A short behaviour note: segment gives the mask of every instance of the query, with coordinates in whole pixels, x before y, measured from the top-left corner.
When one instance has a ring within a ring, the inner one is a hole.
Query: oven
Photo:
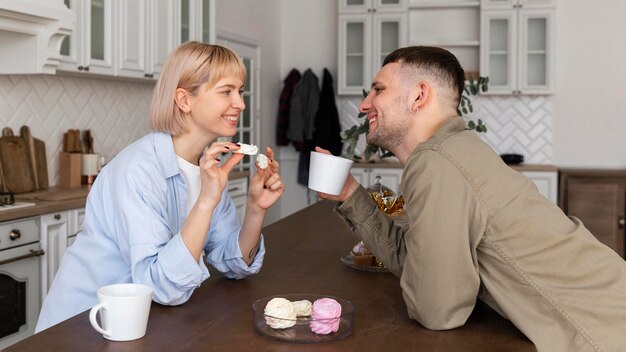
[[[33,217],[0,223],[0,350],[32,335],[36,325],[40,309],[41,257],[44,253],[40,246],[39,231],[40,227],[38,217]]]

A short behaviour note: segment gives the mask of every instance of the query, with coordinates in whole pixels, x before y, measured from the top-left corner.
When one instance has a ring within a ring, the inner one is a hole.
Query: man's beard
[[[409,130],[409,116],[408,111],[403,103],[408,97],[397,97],[394,101],[393,107],[382,117],[385,118],[386,126],[383,128],[380,123],[380,115],[377,119],[377,125],[375,130],[368,132],[366,136],[367,143],[393,152],[396,148],[398,146],[403,143]],[[395,120],[391,122],[389,119],[392,115]]]

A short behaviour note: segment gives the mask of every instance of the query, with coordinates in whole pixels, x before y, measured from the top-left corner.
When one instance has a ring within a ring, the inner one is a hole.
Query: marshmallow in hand
[[[249,155],[256,155],[258,152],[258,147],[255,145],[247,144],[243,143],[239,143],[240,147],[240,149],[233,151],[233,153],[237,153]]]
[[[263,154],[259,154],[256,159],[256,162],[260,169],[266,169],[269,165],[269,160],[267,156]]]

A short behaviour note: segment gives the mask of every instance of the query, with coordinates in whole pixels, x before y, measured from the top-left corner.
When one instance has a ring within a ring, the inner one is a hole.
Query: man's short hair
[[[383,62],[383,66],[389,63],[399,63],[408,65],[431,75],[442,84],[443,84],[453,92],[453,99],[456,104],[455,107],[459,104],[464,87],[465,82],[464,71],[458,60],[453,54],[446,50],[438,47],[424,46],[412,46],[397,49],[387,55]]]

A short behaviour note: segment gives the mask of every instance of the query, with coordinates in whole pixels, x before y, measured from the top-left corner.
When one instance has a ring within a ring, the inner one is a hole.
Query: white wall
[[[281,0],[265,0],[261,1],[245,0],[216,1],[216,28],[218,33],[223,32],[231,33],[241,37],[253,40],[261,49],[261,102],[260,100],[262,128],[260,132],[260,146],[275,145],[275,125],[278,101],[278,97],[280,93],[280,75],[281,45],[280,41],[281,25]],[[266,225],[281,218],[281,203],[277,203],[269,212],[266,219]]]
[[[324,67],[328,69],[336,82],[337,62],[337,22],[338,0],[282,0],[282,29],[280,33],[281,49],[280,72],[280,86],[282,90],[282,82],[292,69],[296,68],[302,73],[309,68],[318,76],[321,88]],[[316,200],[316,193],[297,183],[297,170],[299,153],[291,146],[279,147],[280,157],[283,168],[283,176],[288,190],[281,200],[281,215],[285,216],[303,208]]]
[[[556,165],[563,167],[606,168],[626,168],[626,39],[626,1],[616,0],[589,1],[585,0],[557,0],[557,52],[556,93],[554,97],[554,161]]]

